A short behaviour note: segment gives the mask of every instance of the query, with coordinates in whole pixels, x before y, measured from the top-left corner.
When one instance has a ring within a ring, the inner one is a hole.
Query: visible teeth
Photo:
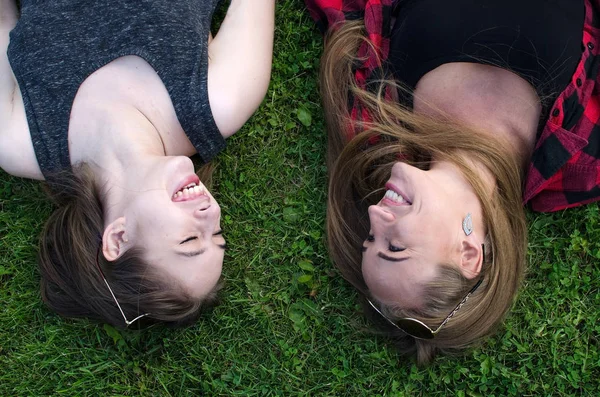
[[[172,198],[182,198],[180,197],[189,198],[194,196],[198,196],[204,193],[206,189],[201,185],[199,185],[195,183],[191,183],[175,193]]]
[[[399,203],[403,203],[406,201],[403,197],[392,190],[387,190],[385,194],[385,198],[395,201]]]

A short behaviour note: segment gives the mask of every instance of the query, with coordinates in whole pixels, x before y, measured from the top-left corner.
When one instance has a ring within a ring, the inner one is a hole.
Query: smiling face
[[[405,308],[417,309],[424,304],[421,298],[424,286],[434,279],[439,272],[441,264],[471,265],[464,260],[477,253],[468,251],[473,247],[468,240],[474,240],[479,237],[466,238],[461,226],[462,222],[467,213],[480,214],[481,206],[470,186],[455,167],[449,163],[442,162],[434,163],[431,169],[425,171],[398,161],[393,167],[390,178],[386,184],[386,192],[380,203],[369,207],[370,233],[363,246],[362,274],[372,296],[380,302]]]
[[[111,224],[105,233],[105,238],[119,248],[121,253],[134,246],[142,248],[145,260],[151,265],[163,270],[180,284],[194,297],[203,297],[213,289],[220,277],[224,255],[225,243],[220,226],[220,206],[194,173],[194,165],[188,157],[165,157],[154,159],[123,191],[121,214],[125,216],[118,219],[111,235]],[[119,219],[123,224],[119,230]]]
[[[186,186],[178,189],[171,196],[170,202],[164,202],[164,198],[154,201],[146,199],[141,202],[137,202],[138,224],[137,236],[139,244],[145,248],[145,256],[150,264],[162,269],[184,285],[193,296],[200,297],[209,292],[217,283],[221,273],[224,256],[225,243],[220,225],[220,206],[195,175],[182,179],[181,185]],[[189,182],[195,176],[196,182]]]

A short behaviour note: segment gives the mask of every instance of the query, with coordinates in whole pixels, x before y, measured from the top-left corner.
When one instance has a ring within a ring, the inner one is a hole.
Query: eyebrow
[[[202,248],[202,249],[196,251],[188,252],[177,252],[177,256],[178,255],[185,257],[193,257],[198,256],[206,252],[206,248]],[[217,245],[221,250],[226,250],[227,247],[226,244],[219,244]],[[224,231],[220,230],[213,234],[213,236],[223,235],[222,234],[223,232]]]
[[[386,260],[393,262],[400,262],[409,259],[409,257],[396,258],[388,256],[382,252],[378,252],[378,256],[383,259]],[[367,249],[367,247],[363,245],[361,248],[362,252],[365,252]]]
[[[206,248],[204,248],[197,251],[187,252],[177,252],[178,255],[185,257],[192,257],[200,255],[206,252]]]
[[[398,258],[391,257],[387,255],[382,252],[378,252],[377,256],[385,260],[393,262],[400,262],[408,259],[408,257],[404,257]]]

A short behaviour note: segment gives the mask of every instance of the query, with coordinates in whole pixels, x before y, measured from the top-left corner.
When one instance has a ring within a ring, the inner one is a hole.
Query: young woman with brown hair
[[[220,226],[220,207],[205,186],[211,171],[198,176],[189,157],[197,153],[205,163],[225,147],[225,139],[235,133],[255,111],[266,93],[270,76],[275,0],[232,0],[217,34],[211,38],[211,20],[219,0],[144,1],[51,1],[22,0],[20,13],[14,0],[0,0],[0,159],[0,167],[14,175],[47,181],[58,208],[50,217],[41,236],[39,257],[42,297],[51,308],[65,316],[92,317],[124,328],[135,321],[186,324],[198,317],[199,309],[214,298],[221,272],[225,245]]]
[[[534,210],[553,211],[587,203],[599,199],[600,141],[596,43],[600,35],[594,13],[600,10],[600,2],[589,0],[567,0],[522,2],[514,1],[361,0],[355,1],[305,0],[309,10],[326,36],[321,65],[321,88],[328,131],[329,192],[327,230],[330,256],[345,278],[365,297],[365,310],[405,352],[415,353],[419,362],[427,362],[439,351],[452,351],[468,347],[490,334],[506,315],[515,298],[525,271],[527,236],[523,203],[529,204]]]

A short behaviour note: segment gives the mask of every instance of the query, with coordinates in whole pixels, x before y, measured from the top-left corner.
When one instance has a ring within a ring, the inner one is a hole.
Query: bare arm
[[[14,78],[10,67],[6,53],[9,39],[9,32],[13,29],[17,22],[17,16],[18,14],[15,1],[13,0],[0,0],[0,109],[4,110],[4,107],[8,105],[8,96],[13,92],[15,84]]]
[[[18,13],[16,4],[16,0],[0,0],[0,27],[5,28],[5,27],[11,30],[16,24],[18,17]]]
[[[33,148],[25,113],[22,97],[7,57],[7,49],[9,42],[9,33],[15,26],[18,20],[18,12],[15,0],[0,0],[0,168],[13,175],[36,179],[43,179]]]
[[[208,92],[211,109],[217,125],[223,136],[228,137],[234,134],[251,116],[263,100],[269,85],[273,48],[275,0],[232,0],[225,18],[218,32],[209,45]]]

